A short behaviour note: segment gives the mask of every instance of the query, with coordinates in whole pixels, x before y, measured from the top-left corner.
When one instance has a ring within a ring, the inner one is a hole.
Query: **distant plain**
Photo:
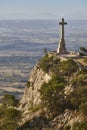
[[[24,89],[28,80],[29,74],[31,70],[37,61],[43,56],[44,52],[44,48],[47,48],[48,51],[56,50],[57,48],[60,36],[60,29],[61,29],[58,23],[60,21],[54,20],[1,20],[0,23],[0,96],[1,98],[3,94],[8,93],[12,94],[19,98],[23,95]],[[67,25],[65,27],[65,37],[67,50],[75,51],[79,51],[79,47],[82,46],[87,47],[87,20],[65,20],[67,21]]]

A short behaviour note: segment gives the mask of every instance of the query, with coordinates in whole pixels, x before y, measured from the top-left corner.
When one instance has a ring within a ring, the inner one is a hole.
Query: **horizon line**
[[[0,19],[0,21],[3,20],[42,20],[40,21],[44,20],[42,21],[47,20],[61,20],[62,18],[69,20],[87,20],[87,18],[67,18],[65,17],[66,18],[62,17],[61,17],[57,19],[56,17],[55,19],[49,18],[50,19],[44,18],[4,18]]]

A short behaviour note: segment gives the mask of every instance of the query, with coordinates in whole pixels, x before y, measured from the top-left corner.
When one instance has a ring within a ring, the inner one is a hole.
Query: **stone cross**
[[[59,22],[59,25],[62,25],[61,36],[61,38],[64,38],[64,25],[68,24],[66,23],[68,22],[64,22],[64,18],[62,18],[62,22]]]
[[[62,25],[61,34],[61,36],[60,41],[58,46],[57,53],[62,54],[63,54],[67,53],[65,45],[64,32],[64,25],[65,25],[68,23],[64,22],[64,18],[62,18],[62,22],[59,22],[59,25]]]

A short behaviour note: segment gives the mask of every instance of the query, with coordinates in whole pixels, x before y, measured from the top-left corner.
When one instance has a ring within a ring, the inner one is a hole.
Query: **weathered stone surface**
[[[61,114],[56,116],[53,120],[50,121],[47,119],[48,117],[45,112],[46,112],[45,108],[43,113],[43,110],[41,108],[38,110],[34,112],[31,112],[33,111],[29,109],[34,107],[32,106],[37,106],[39,105],[41,101],[40,99],[40,95],[38,91],[41,87],[41,86],[43,83],[44,82],[48,82],[51,78],[51,74],[50,74],[43,72],[43,70],[39,67],[39,63],[37,64],[36,64],[31,73],[29,77],[30,86],[28,87],[26,86],[25,90],[24,95],[20,103],[20,108],[18,109],[22,110],[23,114],[22,112],[22,118],[19,123],[20,127],[21,128],[25,128],[25,127],[29,129],[30,130],[59,130],[63,130],[66,125],[68,125],[72,126],[74,122],[79,122],[83,119],[82,118],[80,115],[79,116],[77,111],[75,111],[67,109]],[[65,98],[73,92],[73,88],[72,85],[68,84],[70,85],[65,86],[64,90]],[[18,129],[21,130],[23,129]]]
[[[59,42],[58,48],[57,51],[58,54],[66,54],[67,53],[65,45],[65,41],[64,38],[61,38]]]
[[[81,116],[76,113],[78,112],[70,110],[66,109],[65,112],[60,115],[59,115],[55,118],[46,126],[44,126],[46,127],[41,130],[49,130],[47,129],[52,130],[64,130],[65,125],[69,125],[72,126],[73,124],[74,123],[78,121],[79,123],[81,120]]]
[[[29,77],[30,87],[29,88],[26,86],[23,98],[22,99],[20,105],[21,103],[20,108],[20,109],[25,110],[29,109],[29,107],[36,105],[40,103],[40,95],[38,91],[40,88],[43,82],[48,82],[51,78],[52,77],[48,74],[43,72],[41,68],[39,68],[39,64],[40,63],[36,64],[31,73]]]
[[[48,124],[47,118],[45,117],[42,111],[43,110],[40,110],[36,112],[31,113],[33,112],[26,111],[26,113],[23,113],[22,118],[22,119],[19,123],[19,129],[17,130],[24,130],[24,128],[29,128],[29,130],[33,130],[31,129],[34,128],[36,130],[36,128],[39,130],[41,130],[44,126]],[[28,112],[28,113],[27,114],[27,112]]]
[[[73,124],[74,123],[78,121],[79,122],[83,121],[82,120],[82,117],[79,115],[78,115],[77,111],[74,111],[67,109],[66,108],[65,112],[59,115],[49,122],[45,116],[41,114],[41,111],[37,111],[36,113],[27,114],[27,118],[25,119],[24,117],[24,120],[22,120],[20,129],[17,130],[21,130],[25,128],[29,128],[29,130],[32,130],[32,128],[36,130],[36,129],[41,130],[49,130],[47,129],[52,130],[64,130],[64,128],[67,124],[68,125],[72,126]]]

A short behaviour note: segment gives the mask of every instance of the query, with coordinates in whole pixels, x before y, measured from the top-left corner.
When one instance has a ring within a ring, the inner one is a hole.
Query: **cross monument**
[[[64,25],[68,24],[66,23],[68,22],[64,22],[64,18],[62,18],[62,22],[58,22],[60,23],[58,24],[62,26],[61,31],[61,36],[58,47],[57,52],[59,54],[66,54],[67,53],[65,45],[64,32]]]

